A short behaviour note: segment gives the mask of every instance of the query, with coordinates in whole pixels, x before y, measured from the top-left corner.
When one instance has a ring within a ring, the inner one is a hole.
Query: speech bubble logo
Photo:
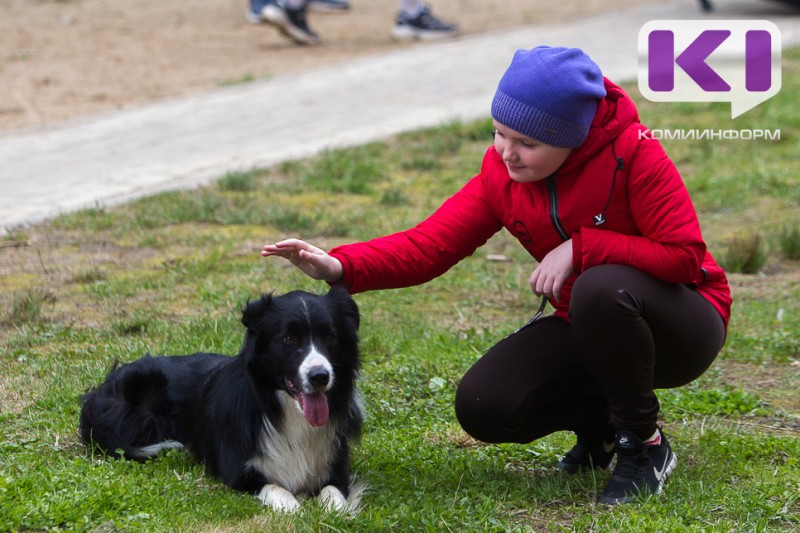
[[[649,100],[659,102],[705,102],[714,101],[731,103],[731,117],[736,118],[777,94],[781,87],[781,34],[777,26],[768,20],[655,20],[647,23],[640,29],[638,43],[639,58],[638,81],[640,93]]]

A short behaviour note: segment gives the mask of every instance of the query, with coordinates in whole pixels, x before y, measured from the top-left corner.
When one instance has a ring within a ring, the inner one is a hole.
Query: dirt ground
[[[352,9],[347,14],[309,14],[310,26],[322,37],[322,44],[312,47],[296,46],[267,25],[252,25],[243,19],[247,0],[132,0],[3,0],[0,35],[0,133],[212,89],[225,84],[240,83],[336,63],[364,55],[382,53],[409,46],[425,46],[425,43],[399,43],[392,40],[390,33],[398,7],[398,0],[351,0]],[[564,20],[634,4],[629,0],[428,0],[436,16],[459,25],[463,36],[549,20]]]

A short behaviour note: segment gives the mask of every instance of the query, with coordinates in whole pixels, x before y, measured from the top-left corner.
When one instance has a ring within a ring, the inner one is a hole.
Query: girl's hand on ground
[[[542,295],[560,302],[560,294],[565,282],[573,272],[573,265],[572,242],[571,239],[550,251],[532,273],[529,280],[529,284],[532,291],[537,295]]]
[[[261,254],[263,257],[278,256],[288,260],[311,278],[325,281],[331,283],[335,283],[341,280],[343,276],[343,268],[340,261],[319,248],[299,239],[289,239],[273,244],[264,244]]]

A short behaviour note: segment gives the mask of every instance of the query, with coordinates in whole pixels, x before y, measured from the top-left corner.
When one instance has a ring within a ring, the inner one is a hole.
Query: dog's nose
[[[322,366],[316,366],[309,369],[307,373],[307,380],[312,386],[319,387],[327,386],[330,380],[330,373],[327,369]]]

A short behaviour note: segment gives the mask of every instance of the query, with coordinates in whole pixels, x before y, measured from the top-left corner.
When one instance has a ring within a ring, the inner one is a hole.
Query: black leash
[[[542,295],[540,304],[537,311],[532,318],[529,319],[524,325],[520,327],[516,330],[511,333],[507,334],[498,344],[508,338],[526,328],[530,326],[540,319],[545,309],[547,302],[546,296]],[[484,356],[485,354],[488,352],[484,352]]]
[[[544,312],[546,305],[548,301],[546,296],[542,295],[540,304],[537,311],[532,318],[531,318],[522,326],[512,333],[512,335],[528,327],[534,323],[541,318]]]

